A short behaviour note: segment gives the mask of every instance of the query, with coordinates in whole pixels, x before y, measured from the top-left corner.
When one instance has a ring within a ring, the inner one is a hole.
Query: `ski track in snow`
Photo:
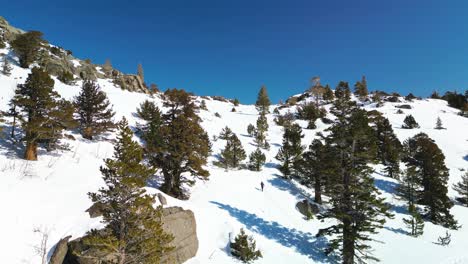
[[[332,221],[305,220],[295,208],[297,202],[313,195],[311,191],[279,177],[279,171],[274,167],[279,163],[274,159],[282,140],[282,128],[274,124],[272,115],[268,115],[269,126],[268,139],[272,148],[266,152],[267,162],[262,172],[235,170],[226,171],[211,164],[225,144],[223,140],[213,141],[213,155],[209,160],[208,167],[211,175],[208,181],[198,180],[194,187],[190,187],[191,197],[187,202],[168,197],[168,206],[180,206],[195,211],[199,241],[198,255],[186,263],[240,263],[228,254],[229,237],[234,235],[242,228],[256,239],[258,247],[265,256],[254,263],[327,263],[333,261],[322,253],[327,240],[314,237],[318,229],[328,226]],[[40,258],[34,251],[41,238],[33,229],[40,229],[49,233],[48,250],[62,237],[72,235],[74,239],[83,235],[88,229],[101,227],[100,219],[91,219],[85,211],[91,204],[87,194],[103,185],[99,168],[105,158],[112,156],[113,147],[110,141],[115,137],[112,133],[105,135],[102,140],[92,142],[84,139],[77,133],[73,133],[77,140],[65,140],[71,146],[69,151],[40,152],[39,162],[28,162],[21,159],[22,148],[14,145],[6,135],[0,139],[0,207],[3,213],[0,222],[0,258],[2,263],[40,263]],[[457,231],[451,231],[453,241],[447,248],[434,244],[438,236],[445,234],[445,229],[427,222],[424,235],[418,238],[408,236],[402,220],[406,215],[406,204],[393,195],[397,181],[378,175],[381,168],[376,166],[375,183],[392,207],[395,218],[389,221],[375,238],[383,243],[373,242],[374,252],[384,263],[468,263],[468,226],[468,208],[457,205],[453,207],[452,212],[463,227]],[[446,163],[450,170],[449,187],[459,181],[464,169],[468,169],[468,119],[456,115],[456,110],[447,106],[445,100],[424,100],[408,103],[414,108],[401,115],[395,114],[397,103],[387,103],[379,109],[388,118],[401,141],[423,131],[433,138],[446,155]],[[247,136],[246,128],[249,123],[255,124],[258,116],[253,105],[236,106],[237,112],[230,112],[233,104],[206,99],[209,111],[199,111],[204,126],[210,137],[218,135],[223,127],[228,126],[238,135],[248,155],[256,149],[252,138]],[[99,80],[99,84],[107,94],[116,112],[116,119],[126,116],[132,126],[141,121],[134,115],[137,106],[146,99],[154,100],[161,108],[162,100],[142,94],[128,92],[115,87],[109,80]],[[0,108],[5,111],[17,83],[23,83],[29,71],[15,66],[10,77],[0,75]],[[61,83],[56,80],[55,88],[65,99],[71,99],[80,91],[80,85],[68,86]],[[405,130],[399,128],[406,114],[412,114],[420,125],[421,129]],[[316,130],[304,130],[304,145],[310,144],[316,132],[325,130],[326,126],[318,120]],[[441,117],[446,130],[433,130],[437,116]],[[261,180],[265,183],[264,193],[260,189]],[[449,194],[453,199],[456,193],[450,188]],[[157,193],[156,189],[148,187],[148,192]],[[297,121],[305,128],[307,122]],[[217,112],[221,114],[221,119],[213,115]],[[10,130],[6,125],[5,134]],[[365,109],[372,109],[372,104]]]

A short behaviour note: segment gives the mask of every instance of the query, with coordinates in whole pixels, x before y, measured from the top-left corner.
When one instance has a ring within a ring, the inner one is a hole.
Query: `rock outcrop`
[[[162,217],[163,227],[165,231],[172,234],[174,238],[170,245],[174,247],[174,250],[162,258],[161,263],[169,263],[180,264],[195,256],[198,249],[198,240],[196,230],[196,220],[193,212],[189,210],[185,210],[180,207],[170,207],[162,209]],[[79,238],[68,243],[68,252],[64,261],[63,264],[97,264],[115,261],[115,256],[111,254],[104,254],[98,250],[89,248],[82,243],[82,238]],[[91,207],[88,211],[93,211],[93,215],[100,215],[96,206],[95,208]],[[56,264],[60,264],[63,262],[53,263]]]
[[[320,210],[319,206],[313,203],[311,203],[307,200],[306,199],[302,201],[301,201],[296,204],[296,209],[307,218],[312,216],[320,212]]]
[[[68,251],[68,242],[71,237],[72,236],[67,236],[59,241],[56,245],[50,260],[49,264],[62,264]]]

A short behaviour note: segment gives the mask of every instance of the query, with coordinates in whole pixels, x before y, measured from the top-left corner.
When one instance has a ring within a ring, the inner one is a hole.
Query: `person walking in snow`
[[[263,180],[261,183],[261,189],[263,193],[264,185]]]

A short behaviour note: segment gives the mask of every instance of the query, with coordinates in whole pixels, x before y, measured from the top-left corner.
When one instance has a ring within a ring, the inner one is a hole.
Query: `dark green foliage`
[[[411,129],[418,128],[420,127],[418,123],[416,121],[412,115],[407,115],[404,120],[403,123],[402,128],[407,129]]]
[[[241,162],[246,159],[246,154],[243,148],[241,143],[236,134],[232,133],[227,137],[226,142],[227,140],[225,148],[221,151],[220,156],[220,162],[226,169],[231,168],[239,168]]]
[[[351,90],[350,90],[348,82],[340,81],[338,85],[335,90],[335,92],[334,94],[337,99],[344,100],[349,100],[351,97]]]
[[[58,108],[59,95],[53,90],[54,82],[48,73],[39,68],[35,67],[32,70],[24,84],[18,86],[11,104],[17,107],[22,127],[25,134],[22,140],[26,142],[26,149],[24,157],[28,160],[37,160],[37,148],[40,141],[50,139],[56,137],[58,132],[51,128],[51,124],[55,122],[54,117]]]
[[[456,199],[465,206],[468,206],[468,172],[466,172],[462,177],[461,181],[453,186],[453,189],[461,196]]]
[[[105,92],[102,91],[97,83],[89,80],[84,80],[81,91],[75,99],[75,105],[78,111],[81,133],[84,138],[92,140],[96,136],[108,131],[111,131],[114,127],[112,120],[114,113]]]
[[[262,86],[258,94],[257,100],[255,104],[258,111],[265,114],[269,113],[269,107],[271,103],[267,93],[266,87],[264,86]]]
[[[72,73],[68,71],[62,71],[58,77],[58,81],[59,80],[65,84],[71,85],[75,83],[74,81],[75,81],[74,77]]]
[[[6,76],[10,76],[11,74],[11,72],[12,68],[8,59],[6,55],[5,57],[4,55],[1,68],[1,73]]]
[[[274,107],[273,114],[275,115],[279,115],[280,113],[278,107],[276,107],[275,109]]]
[[[226,126],[227,127],[223,128],[218,137],[220,139],[225,140],[229,140],[234,134],[230,128]]]
[[[0,49],[2,49],[6,47],[6,45],[2,38],[0,38]]]
[[[449,175],[449,171],[445,164],[445,156],[432,139],[430,139],[425,133],[420,133],[405,141],[404,146],[404,161],[408,169],[413,171],[416,175],[415,180],[418,187],[416,194],[415,202],[425,206],[425,215],[429,220],[435,224],[439,224],[445,227],[457,229],[457,222],[450,213],[450,208],[454,205],[447,195],[448,190],[447,183]]]
[[[158,125],[157,122],[150,122],[147,134],[153,136],[146,136],[146,148],[150,161],[156,168],[160,169],[164,177],[164,182],[161,189],[168,194],[178,198],[189,198],[183,193],[182,184],[185,183],[192,184],[194,180],[190,180],[187,176],[201,177],[206,179],[209,175],[208,171],[204,169],[207,159],[211,152],[211,145],[208,135],[200,125],[201,121],[200,117],[196,114],[197,108],[193,100],[192,95],[183,90],[173,89],[168,89],[164,94],[165,99],[163,106],[169,110],[162,117],[162,124]]]
[[[11,125],[12,126],[11,133],[10,135],[12,139],[15,139],[15,132],[17,124],[17,122],[21,116],[17,105],[16,104],[15,100],[11,100],[9,104],[9,108],[5,115],[12,118],[13,119]]]
[[[323,100],[327,101],[328,102],[332,101],[332,99],[333,101],[335,96],[332,90],[329,85],[326,85],[324,89]]]
[[[86,245],[101,252],[115,255],[119,263],[159,263],[161,257],[169,252],[172,248],[167,245],[174,237],[164,232],[161,220],[161,208],[154,209],[155,197],[147,194],[144,188],[148,179],[153,175],[154,171],[143,164],[143,149],[132,139],[133,135],[125,119],[118,123],[118,133],[117,142],[114,148],[114,159],[105,159],[105,165],[100,169],[106,186],[102,188],[96,193],[88,193],[91,200],[102,205],[102,223],[106,225],[103,230],[91,230],[83,240]]]
[[[329,173],[331,167],[329,163],[333,161],[332,159],[328,159],[326,147],[320,140],[314,139],[309,148],[303,155],[303,158],[299,165],[302,183],[306,185],[314,188],[315,197],[314,200],[316,203],[321,204],[322,202],[322,192],[327,181],[326,177]]]
[[[357,97],[361,100],[363,100],[368,96],[368,92],[367,83],[365,76],[363,76],[361,81],[356,82],[355,87],[354,85],[355,91],[355,93]]]
[[[31,31],[20,35],[16,37],[17,38],[10,43],[12,48],[19,58],[19,62],[21,67],[26,68],[35,61],[41,46],[44,41],[42,38],[42,33],[38,31]]]
[[[44,143],[47,150],[50,151],[62,147],[62,146],[57,143],[62,136],[62,131],[66,129],[68,130],[78,127],[78,122],[74,118],[74,114],[76,110],[72,102],[63,99],[56,101],[55,109],[50,109],[50,120],[44,127],[48,129],[50,133],[48,137],[44,137],[37,142]]]
[[[305,136],[302,134],[302,130],[299,125],[295,123],[291,125],[284,128],[283,140],[282,145],[275,158],[282,162],[279,168],[279,170],[283,173],[284,177],[288,178],[291,176],[297,176],[304,147],[301,143],[301,139]]]
[[[283,115],[279,115],[276,117],[275,117],[274,121],[277,125],[281,126],[286,127],[291,125],[295,119],[295,115],[290,112],[288,112]]]
[[[270,148],[266,138],[266,135],[269,127],[267,119],[265,113],[261,112],[259,117],[257,120],[257,126],[255,132],[255,141],[257,145],[258,146],[262,148],[266,149]]]
[[[255,136],[256,132],[255,126],[251,124],[249,124],[247,128],[247,132],[249,136]]]
[[[451,92],[450,91],[446,92],[442,98],[443,99],[447,101],[449,106],[454,108],[461,109],[467,104],[468,104],[468,97],[466,94],[465,96],[462,94],[455,91]]]
[[[236,109],[233,107],[231,110],[231,112],[236,112]]]
[[[401,159],[400,154],[402,150],[402,146],[401,143],[395,134],[389,120],[381,115],[377,115],[374,119],[378,150],[377,151],[377,155],[380,162],[385,166],[385,170],[388,176],[394,178],[398,178],[399,168],[399,164]]]
[[[417,99],[418,98],[411,93],[409,93],[405,98],[405,100],[410,101],[415,100],[413,99]]]
[[[437,91],[434,91],[430,96],[430,98],[435,99],[441,99],[441,97]]]
[[[257,259],[263,257],[260,251],[256,249],[256,243],[252,237],[247,235],[243,229],[241,229],[239,234],[235,238],[234,242],[230,243],[231,254],[240,260],[245,263],[249,263]]]
[[[424,231],[424,221],[421,215],[417,210],[417,209],[414,204],[410,204],[408,210],[409,216],[408,218],[404,218],[403,221],[407,227],[410,231],[411,232],[409,232],[411,236],[417,237],[422,235]]]
[[[233,101],[234,106],[239,106],[240,102],[236,97]]]
[[[249,159],[249,168],[254,171],[261,171],[262,169],[262,167],[265,163],[266,159],[266,157],[263,153],[260,148],[257,148],[255,151],[250,154]]]
[[[137,108],[137,113],[138,117],[148,122],[150,122],[154,120],[160,120],[161,118],[161,112],[159,108],[153,101],[146,100],[140,104],[139,108]]]
[[[375,159],[375,142],[372,138],[373,129],[368,125],[368,120],[366,112],[357,108],[351,104],[338,104],[335,110],[337,117],[336,123],[330,129],[331,134],[326,139],[327,143],[335,149],[338,169],[331,179],[332,182],[328,191],[331,198],[331,209],[319,215],[319,219],[330,218],[335,218],[338,222],[330,227],[319,230],[317,236],[330,236],[329,246],[325,253],[329,254],[338,250],[344,264],[361,263],[367,260],[376,262],[377,258],[370,254],[371,247],[365,242],[372,241],[371,235],[376,234],[383,226],[387,217],[393,217],[388,211],[389,207],[384,203],[384,198],[379,198],[379,192],[374,183],[373,179],[370,175],[372,170],[367,164]]]
[[[315,122],[317,119],[325,117],[327,111],[323,108],[319,108],[313,103],[307,103],[297,108],[297,115],[299,119],[307,120],[309,122],[307,128],[310,129],[315,129],[316,127]]]
[[[443,126],[442,122],[439,116],[436,121],[436,124],[435,129],[442,130],[440,129],[445,129]]]

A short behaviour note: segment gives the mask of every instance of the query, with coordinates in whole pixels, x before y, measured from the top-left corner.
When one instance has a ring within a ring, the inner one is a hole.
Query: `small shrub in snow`
[[[217,111],[215,114],[216,117],[221,118],[221,116]]]
[[[240,260],[245,263],[249,263],[257,259],[262,257],[262,253],[256,249],[256,243],[253,237],[247,235],[243,229],[241,229],[240,232],[233,242],[230,243],[231,254]]]
[[[402,128],[407,129],[419,128],[420,127],[418,123],[416,121],[412,115],[407,115],[404,120],[404,125],[403,123]]]
[[[438,241],[437,245],[438,244],[444,246],[448,246],[450,244],[451,240],[451,235],[447,230],[445,236],[439,236]]]
[[[247,128],[247,132],[249,136],[254,136],[255,134],[255,126],[251,124],[249,124]]]

